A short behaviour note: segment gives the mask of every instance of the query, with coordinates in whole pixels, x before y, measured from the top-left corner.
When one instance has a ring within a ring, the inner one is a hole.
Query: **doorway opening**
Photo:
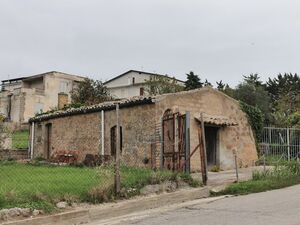
[[[219,165],[218,158],[218,133],[219,127],[209,126],[205,126],[205,132],[206,150],[206,154],[208,170],[209,169],[213,167]]]

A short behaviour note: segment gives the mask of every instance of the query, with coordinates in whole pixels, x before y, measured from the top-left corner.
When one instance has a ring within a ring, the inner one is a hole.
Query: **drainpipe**
[[[30,151],[30,158],[33,159],[33,152],[34,146],[33,148],[34,142],[34,134],[35,136],[34,132],[34,128],[35,124],[36,123],[32,122],[32,126],[31,139],[31,143],[30,148],[31,146]]]
[[[101,155],[104,155],[104,136],[105,138],[104,129],[104,110],[102,110],[101,113]]]

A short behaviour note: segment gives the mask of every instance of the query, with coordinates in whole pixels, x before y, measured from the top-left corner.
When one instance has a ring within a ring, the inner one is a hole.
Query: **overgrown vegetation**
[[[173,93],[177,92],[182,91],[184,90],[184,86],[180,85],[176,79],[168,76],[156,75],[152,75],[149,80],[146,80],[145,83],[146,88],[145,91],[150,95],[158,95],[168,93]]]
[[[31,164],[23,164],[15,162],[0,162],[0,178],[1,182],[0,189],[0,208],[22,207],[40,209],[49,212],[55,210],[55,204],[60,201],[66,201],[70,203],[75,202],[86,202],[97,203],[111,200],[115,198],[113,190],[114,184],[114,171],[112,166],[94,168],[62,166],[44,165],[38,162]],[[138,194],[141,188],[148,184],[155,184],[170,180],[182,179],[192,186],[196,186],[200,184],[194,181],[189,175],[183,174],[179,174],[168,171],[154,171],[150,169],[143,168],[121,167],[121,193],[119,197],[129,197]]]
[[[76,86],[72,92],[71,91],[72,104],[92,105],[101,103],[105,101],[112,100],[112,97],[109,92],[106,86],[100,81],[87,78],[85,78],[85,80],[81,82],[78,83],[77,88]]]
[[[19,130],[21,131],[16,131],[12,133],[12,148],[15,149],[28,149],[29,137],[29,131],[27,130]]]
[[[253,172],[252,179],[248,181],[232,184],[217,194],[218,195],[223,195],[227,194],[234,195],[242,195],[252,193],[262,192],[264,191],[286,187],[300,183],[300,166],[299,162],[295,161],[291,161],[289,162],[283,162],[275,166],[274,169],[270,169],[265,171],[257,171]],[[216,195],[215,193],[212,193],[212,195]]]
[[[245,112],[248,118],[249,124],[250,122],[251,127],[255,134],[256,142],[259,142],[261,139],[261,135],[264,124],[264,116],[261,110],[257,107],[252,106],[247,104],[243,102],[240,102],[240,105],[243,112]]]
[[[299,128],[300,106],[300,78],[298,74],[285,73],[283,74],[279,74],[273,78],[269,78],[267,82],[263,82],[258,74],[251,74],[247,76],[243,76],[243,80],[235,87],[231,87],[222,81],[216,82],[218,90],[223,92],[231,97],[257,108],[260,109],[264,117],[264,125],[283,127],[294,127]]]

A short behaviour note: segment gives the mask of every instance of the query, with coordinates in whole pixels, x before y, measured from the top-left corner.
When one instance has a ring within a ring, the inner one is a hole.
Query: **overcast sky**
[[[300,1],[293,0],[177,0],[32,0],[0,0],[0,79],[12,78],[37,74],[53,70],[87,76],[105,81],[110,78],[131,69],[142,70],[172,75],[180,79],[185,79],[185,73],[192,70],[199,75],[202,79],[206,78],[213,83],[219,79],[234,86],[241,80],[243,75],[258,73],[264,79],[270,76],[274,77],[280,72],[300,72]]]

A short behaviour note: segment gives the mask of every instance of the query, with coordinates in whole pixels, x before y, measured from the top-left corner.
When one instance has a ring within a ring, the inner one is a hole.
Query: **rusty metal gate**
[[[163,157],[162,156],[163,164],[163,168],[175,171],[184,171],[185,161],[186,157],[185,146],[185,119],[185,115],[181,115],[180,113],[173,113],[170,111],[166,111],[163,117],[162,124],[163,152],[162,151]]]

